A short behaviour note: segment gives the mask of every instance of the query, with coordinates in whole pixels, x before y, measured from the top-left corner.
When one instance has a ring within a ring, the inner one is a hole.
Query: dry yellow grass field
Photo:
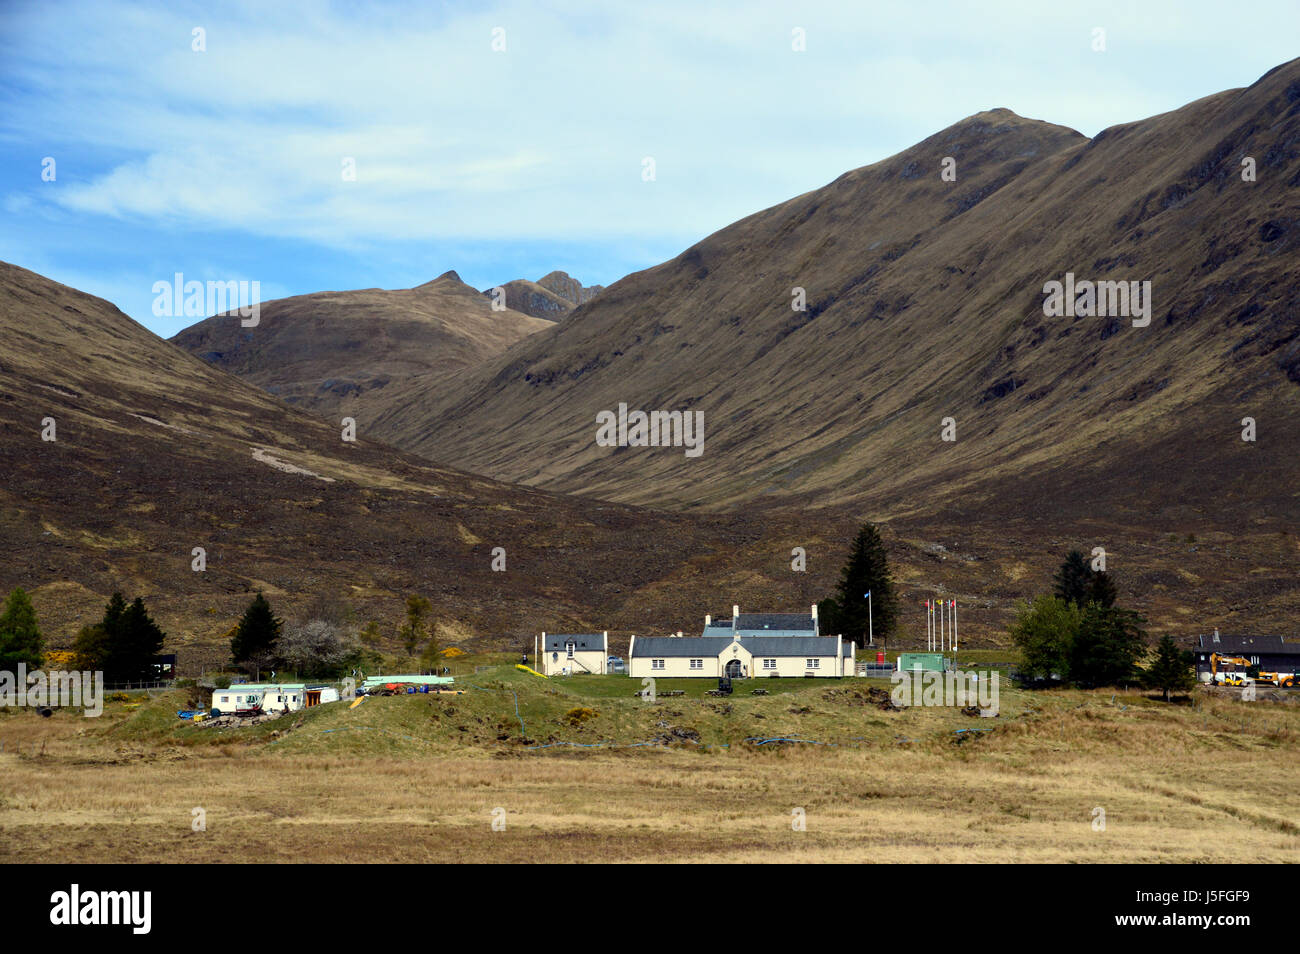
[[[513,717],[510,695],[490,692],[455,698],[468,732],[427,714],[453,705],[414,697],[370,700],[356,711],[329,706],[282,728],[214,735],[136,732],[141,716],[112,706],[100,721],[11,711],[0,718],[0,861],[84,862],[397,861],[424,862],[1300,862],[1300,776],[1295,759],[1299,710],[1294,703],[1265,698],[1253,703],[1198,690],[1192,705],[1166,706],[1136,693],[1005,693],[999,720],[969,720],[950,710],[838,708],[824,686],[762,699],[739,699],[725,718],[706,700],[672,700],[673,713],[700,729],[703,740],[729,738],[725,719],[763,714],[769,729],[839,738],[840,745],[755,746],[717,741],[708,748],[528,749],[523,739],[495,743],[493,719]],[[502,683],[517,693],[532,736],[566,734],[543,705],[568,706],[570,691]],[[614,738],[630,741],[667,710],[613,699],[594,700]],[[991,722],[994,731],[959,733],[953,728]],[[191,830],[196,807],[204,810],[206,831]],[[794,830],[794,809],[803,809],[807,830]],[[504,809],[505,831],[493,829],[497,809]]]

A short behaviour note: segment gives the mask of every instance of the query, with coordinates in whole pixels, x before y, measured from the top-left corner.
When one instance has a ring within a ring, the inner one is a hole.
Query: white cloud
[[[100,1],[8,8],[0,22],[0,56],[9,106],[0,137],[59,156],[61,185],[38,195],[79,216],[104,216],[195,229],[230,229],[345,247],[372,240],[587,239],[706,234],[736,218],[829,181],[847,169],[882,158],[979,109],[998,105],[1092,133],[1252,79],[1282,59],[1298,18],[1294,7],[1265,4],[1247,20],[1223,18],[1213,4],[1092,4],[1081,10],[1014,0],[992,5],[716,4],[690,2],[620,5],[583,2],[552,10],[519,0],[484,8],[248,2],[214,15],[200,5],[159,8]],[[1107,27],[1108,52],[1089,51],[1092,27]],[[808,30],[808,52],[790,51],[793,26]],[[343,156],[356,157],[358,180],[345,183],[340,173]],[[641,158],[658,161],[658,182],[641,182]],[[494,26],[506,28],[507,53],[489,47]],[[207,52],[190,50],[192,28],[205,29]]]

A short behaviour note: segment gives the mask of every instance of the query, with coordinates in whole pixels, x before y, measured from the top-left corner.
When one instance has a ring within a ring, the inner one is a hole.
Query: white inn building
[[[769,676],[796,677],[841,677],[854,675],[856,645],[840,636],[821,636],[815,604],[809,614],[741,614],[736,605],[730,618],[706,616],[703,634],[698,637],[632,637],[628,663],[629,675],[634,678],[657,677],[747,678]]]

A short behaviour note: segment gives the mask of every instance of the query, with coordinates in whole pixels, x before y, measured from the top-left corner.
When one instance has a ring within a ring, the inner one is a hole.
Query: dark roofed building
[[[735,631],[743,635],[811,636],[815,638],[818,634],[817,617],[806,614],[773,614],[741,614],[735,618]]]
[[[1300,642],[1285,640],[1281,635],[1232,635],[1220,634],[1217,630],[1212,634],[1199,636],[1194,653],[1198,675],[1207,678],[1211,672],[1210,654],[1214,653],[1226,657],[1241,657],[1260,670],[1290,673],[1296,673],[1300,668]]]
[[[705,616],[704,636],[728,634],[747,636],[821,636],[815,603],[809,614],[793,613],[756,613],[742,614],[738,605],[734,606],[731,617],[721,617]]]

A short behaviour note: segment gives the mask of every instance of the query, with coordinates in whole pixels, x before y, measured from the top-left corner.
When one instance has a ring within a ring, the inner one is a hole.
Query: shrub
[[[578,707],[568,711],[565,718],[571,726],[578,726],[598,715],[597,711],[588,707]]]

